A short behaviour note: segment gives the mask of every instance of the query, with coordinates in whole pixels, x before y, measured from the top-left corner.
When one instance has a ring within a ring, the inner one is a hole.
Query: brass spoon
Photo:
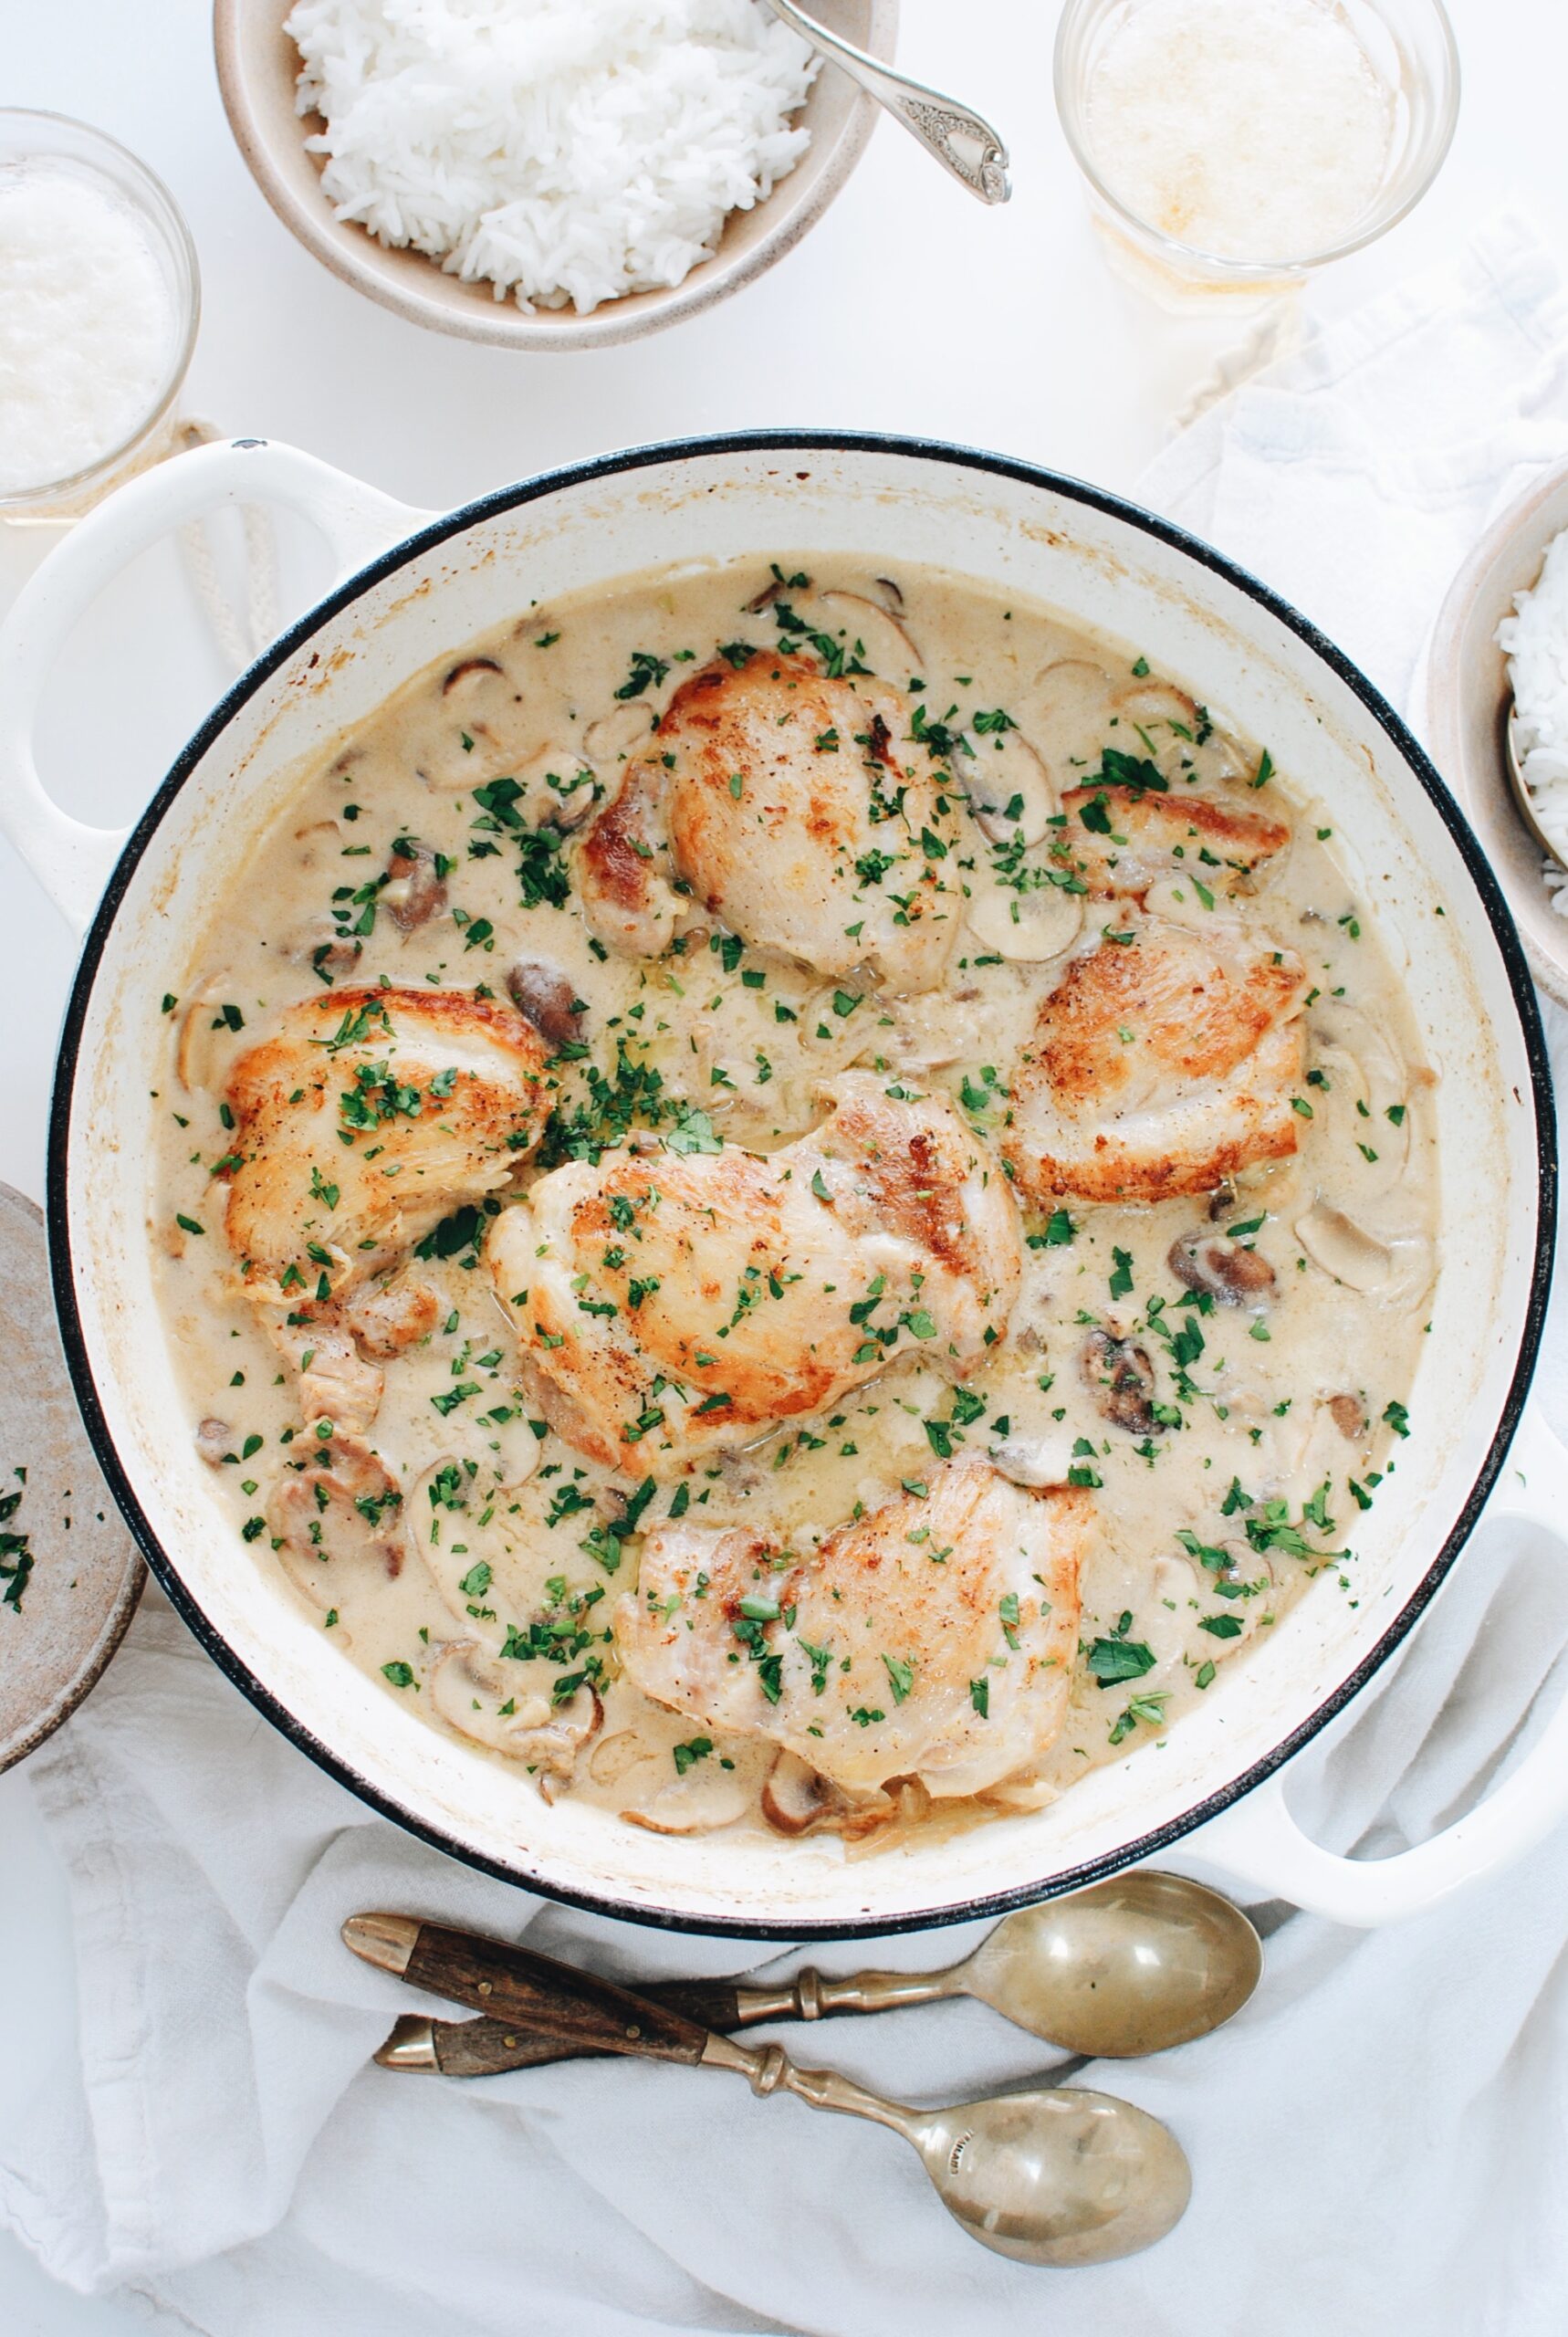
[[[1540,823],[1532,796],[1525,778],[1518,735],[1519,716],[1516,704],[1511,698],[1504,727],[1504,765],[1516,808],[1526,828],[1545,856],[1562,865],[1568,866],[1563,851],[1548,836]]]
[[[1155,2053],[1207,2034],[1230,2018],[1250,1997],[1261,1974],[1263,1951],[1252,1924],[1231,1902],[1193,1881],[1148,1871],[1134,1871],[1077,1892],[1013,1913],[964,1962],[931,1975],[869,1971],[836,1980],[809,1969],[772,1987],[737,1986],[727,1982],[652,1985],[643,1992],[713,2028],[731,2029],[769,2021],[884,2011],[963,1995],[977,1998],[1038,2038],[1085,2058],[1127,2058]],[[559,2043],[494,2019],[456,2024],[410,2017],[399,2022],[375,2058],[386,2067],[473,2077],[560,2058]]]
[[[394,1914],[369,1913],[350,1917],[341,1929],[345,1943],[364,1959],[431,1991],[555,2034],[569,2047],[727,2070],[747,2078],[758,2096],[788,2091],[815,2108],[860,2116],[894,2130],[915,2148],[942,2202],[970,2237],[998,2252],[1026,2263],[1062,2268],[1113,2260],[1149,2247],[1179,2221],[1190,2196],[1190,2168],[1177,2142],[1157,2120],[1113,2097],[1075,2088],[1043,2088],[922,2112],[876,2095],[834,2071],[797,2070],[778,2045],[748,2049],[654,2001],[520,1949]]]

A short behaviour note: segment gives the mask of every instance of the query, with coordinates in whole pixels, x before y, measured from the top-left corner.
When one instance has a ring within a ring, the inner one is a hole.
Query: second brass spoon
[[[977,1998],[1038,2038],[1085,2058],[1128,2058],[1155,2053],[1208,2033],[1230,2018],[1253,1994],[1262,1969],[1261,1943],[1248,1918],[1222,1896],[1184,1877],[1136,1871],[1008,1916],[965,1961],[932,1975],[872,1971],[833,1980],[809,1969],[770,1988],[722,1982],[650,1984],[642,1991],[715,2029],[731,2029],[779,2020],[890,2010],[962,1995]],[[399,2022],[375,2058],[387,2068],[475,2077],[565,2057],[559,2041],[493,2018],[447,2023],[411,2016]]]

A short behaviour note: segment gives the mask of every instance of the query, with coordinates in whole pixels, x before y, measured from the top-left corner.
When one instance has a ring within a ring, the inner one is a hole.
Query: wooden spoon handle
[[[589,2045],[572,2045],[522,2020],[486,2016],[465,2021],[434,2021],[430,2028],[435,2067],[441,2074],[468,2079],[602,2052],[608,2049]],[[650,1983],[640,1992],[646,2000],[666,2007],[710,2030],[732,2030],[740,2025],[735,1984],[721,1982]]]
[[[412,1984],[485,2013],[507,2033],[521,2038],[524,2031],[553,2039],[558,2058],[583,2051],[605,2052],[695,2064],[700,2060],[708,2038],[707,2027],[667,2003],[632,1994],[591,1974],[500,1942],[432,1924],[422,1924],[402,1974]]]

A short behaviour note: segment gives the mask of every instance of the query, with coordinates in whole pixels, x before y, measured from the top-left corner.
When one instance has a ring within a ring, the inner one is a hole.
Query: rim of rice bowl
[[[240,147],[274,209],[317,256],[361,290],[418,321],[503,345],[579,348],[627,339],[709,305],[769,265],[804,234],[847,177],[867,138],[876,108],[840,74],[821,75],[810,47],[755,0],[216,0],[214,28],[222,90]],[[897,0],[824,0],[816,12],[825,25],[883,56],[891,54]]]

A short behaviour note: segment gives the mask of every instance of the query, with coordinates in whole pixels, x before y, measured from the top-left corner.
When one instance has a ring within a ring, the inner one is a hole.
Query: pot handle
[[[339,584],[380,551],[435,515],[411,508],[290,445],[242,437],[180,454],[127,483],[66,533],[28,581],[0,627],[0,831],[4,831],[78,935],[85,931],[131,830],[96,828],[64,812],[47,795],[32,751],[37,712],[58,651],[86,608],[120,569],[169,530],[217,507],[275,500],[294,510],[322,531],[334,553]]]
[[[1529,1852],[1568,1814],[1568,1695],[1564,1695],[1530,1750],[1495,1789],[1462,1818],[1424,1844],[1378,1860],[1349,1859],[1326,1851],[1305,1834],[1285,1807],[1282,1774],[1277,1773],[1234,1807],[1194,1833],[1184,1847],[1206,1865],[1215,1863],[1245,1886],[1343,1923],[1368,1928],[1425,1913],[1457,1892],[1505,1870]],[[1517,1517],[1539,1525],[1560,1544],[1568,1544],[1568,1453],[1533,1401],[1528,1405],[1485,1515]]]

